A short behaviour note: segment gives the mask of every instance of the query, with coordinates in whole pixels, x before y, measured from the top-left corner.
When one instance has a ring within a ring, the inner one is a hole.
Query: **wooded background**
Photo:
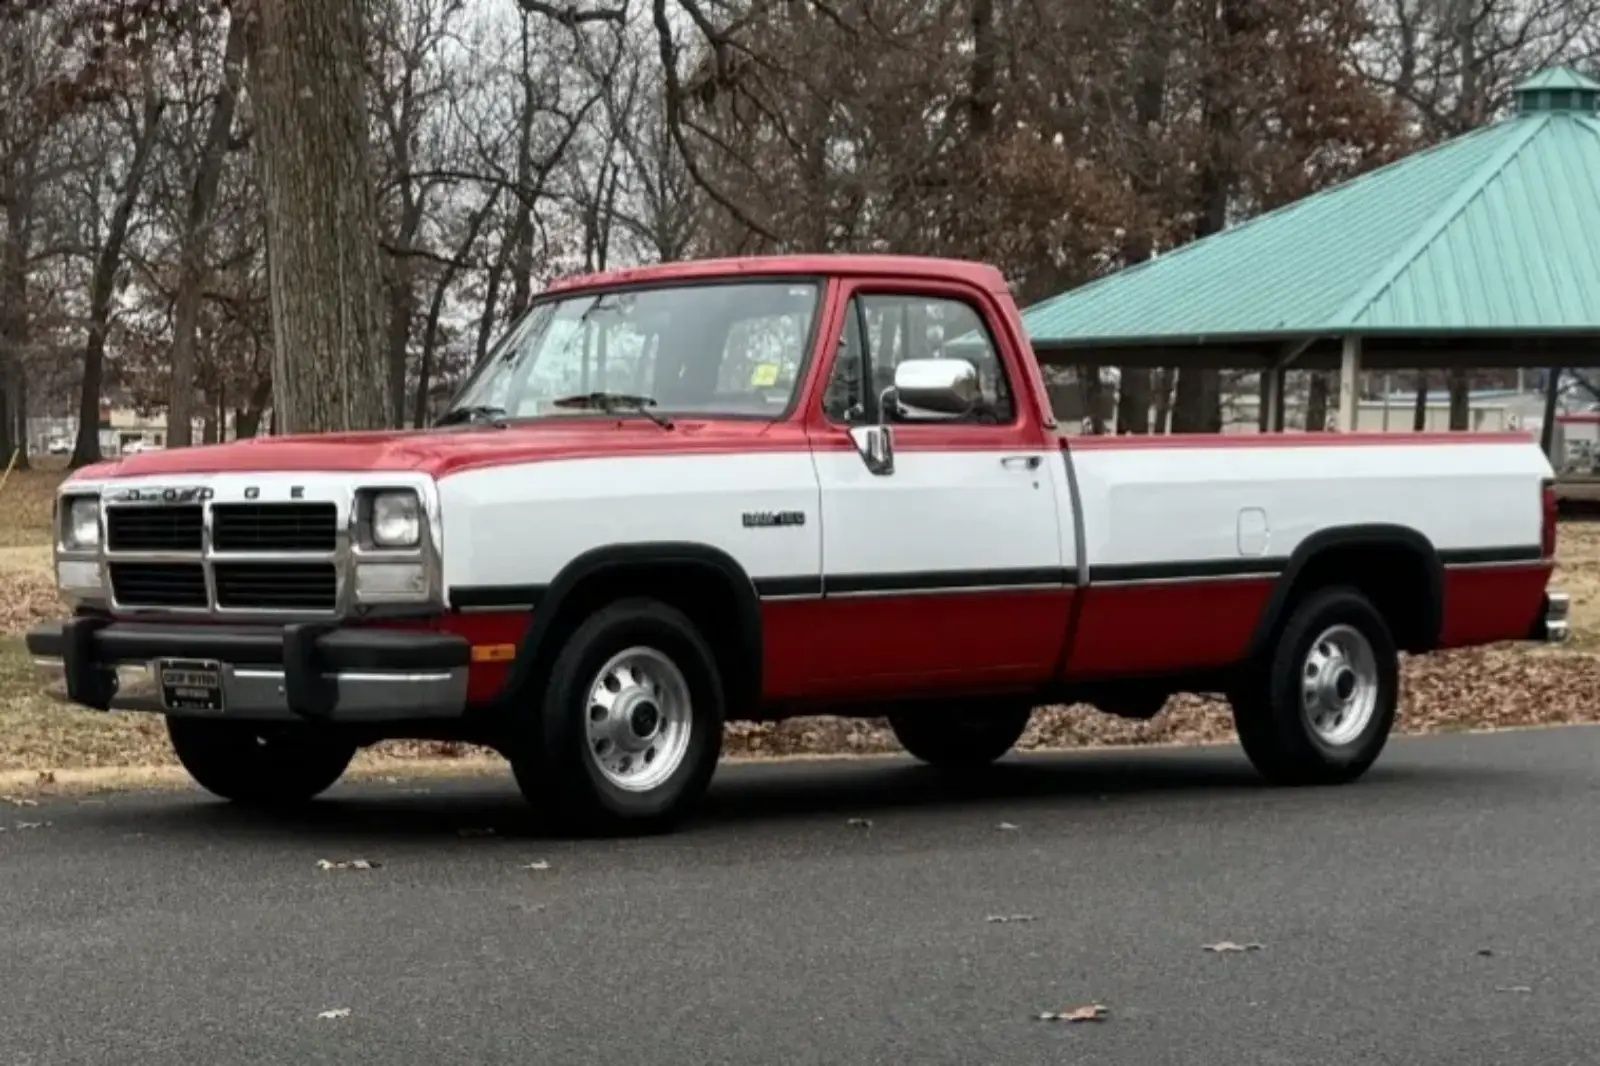
[[[237,431],[335,428],[422,424],[549,278],[575,271],[693,256],[791,251],[887,251],[987,259],[1005,269],[1024,303],[1128,265],[1493,119],[1520,78],[1557,62],[1590,69],[1600,48],[1599,0],[401,0],[0,0],[0,457],[25,440],[26,415],[80,413],[74,463],[98,459],[98,414],[107,398],[169,413],[169,445]],[[1216,427],[1219,374],[1125,369],[1115,378],[1122,429],[1190,429]],[[1464,404],[1468,377],[1437,381]]]

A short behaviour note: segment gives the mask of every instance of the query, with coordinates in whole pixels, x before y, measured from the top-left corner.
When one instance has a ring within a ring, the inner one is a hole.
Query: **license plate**
[[[158,661],[158,674],[165,707],[170,710],[220,712],[224,710],[221,668],[216,661],[167,659]]]

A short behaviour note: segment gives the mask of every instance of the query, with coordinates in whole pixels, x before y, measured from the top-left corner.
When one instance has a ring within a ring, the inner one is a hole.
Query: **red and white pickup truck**
[[[56,570],[75,617],[29,634],[29,647],[83,706],[165,712],[178,757],[205,788],[258,804],[306,799],[334,783],[359,746],[392,737],[453,737],[492,745],[509,757],[523,791],[545,812],[571,824],[655,827],[682,815],[703,792],[719,754],[723,721],[810,713],[885,714],[911,754],[946,767],[988,763],[1012,747],[1037,704],[1083,700],[1120,715],[1152,716],[1174,690],[1226,692],[1247,754],[1269,780],[1290,783],[1352,780],[1379,755],[1396,713],[1398,652],[1565,636],[1566,597],[1547,592],[1555,535],[1549,464],[1520,435],[1060,437],[1017,313],[1000,273],[980,264],[887,257],[798,257],[689,263],[616,272],[557,284],[506,334],[434,430],[276,438],[140,455],[82,470],[60,490]]]

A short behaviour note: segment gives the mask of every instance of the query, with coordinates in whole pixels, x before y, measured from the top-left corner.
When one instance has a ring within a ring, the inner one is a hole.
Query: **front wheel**
[[[1378,757],[1393,726],[1398,702],[1398,653],[1387,624],[1365,596],[1347,587],[1318,590],[1293,609],[1271,649],[1231,694],[1237,730],[1248,757],[1265,778],[1278,784],[1319,784],[1347,782],[1362,775]]]
[[[1009,752],[1025,730],[1031,716],[1031,707],[1012,704],[987,704],[977,701],[909,708],[890,714],[889,722],[898,740],[911,755],[933,766],[949,769],[972,768],[989,764]]]
[[[632,599],[605,606],[582,623],[556,655],[538,709],[518,725],[510,756],[518,785],[541,814],[562,827],[578,830],[650,832],[666,828],[685,816],[703,795],[722,749],[723,691],[714,653],[690,620],[676,608],[655,600]]]
[[[181,765],[200,786],[223,798],[243,804],[266,806],[290,805],[305,802],[331,787],[344,773],[357,750],[355,745],[321,733],[309,726],[260,724],[169,716],[167,722],[170,741]]]

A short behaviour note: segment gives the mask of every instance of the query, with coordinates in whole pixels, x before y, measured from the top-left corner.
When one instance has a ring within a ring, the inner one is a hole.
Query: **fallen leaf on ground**
[[[1481,948],[1477,950],[1476,954],[1481,957],[1492,957],[1494,953],[1493,949],[1487,948]]]
[[[1529,986],[1523,985],[1517,985],[1513,986],[1497,986],[1495,990],[1499,992],[1509,993],[1528,994],[1532,993],[1533,989]]]
[[[1018,830],[1019,826],[1018,825],[1008,822],[1003,821],[997,824],[996,829],[1002,831],[1013,831]]]
[[[542,871],[550,869],[550,863],[546,860],[537,860],[519,866],[519,870]]]
[[[846,824],[851,827],[860,828],[871,828],[873,824],[872,820],[868,818],[858,817],[853,817],[848,819]]]
[[[37,807],[37,801],[30,798],[10,795],[0,795],[0,802],[8,803],[16,807]]]
[[[1109,1009],[1101,1004],[1091,1004],[1060,1011],[1045,1011],[1038,1014],[1036,1019],[1041,1021],[1075,1023],[1105,1021],[1109,1015]]]
[[[1222,941],[1217,943],[1202,946],[1205,951],[1215,953],[1230,953],[1251,952],[1263,950],[1264,945],[1255,942],[1241,944],[1230,941]]]
[[[38,829],[50,826],[53,823],[47,822],[35,822],[19,821],[15,827],[18,830],[27,830]]]
[[[320,1019],[329,1020],[345,1018],[350,1016],[351,1012],[350,1008],[338,1008],[321,1011],[317,1016]]]
[[[36,780],[37,784],[56,784],[56,776],[54,771],[39,771]]]
[[[462,838],[479,838],[496,836],[496,829],[492,827],[464,827],[457,830],[457,835]]]
[[[324,871],[341,870],[372,870],[380,867],[381,863],[360,858],[356,859],[335,861],[321,858],[317,862],[318,867]]]
[[[1015,914],[1011,915],[990,915],[985,918],[985,922],[999,924],[1021,922],[1032,922],[1036,920],[1036,916],[1031,914]]]

